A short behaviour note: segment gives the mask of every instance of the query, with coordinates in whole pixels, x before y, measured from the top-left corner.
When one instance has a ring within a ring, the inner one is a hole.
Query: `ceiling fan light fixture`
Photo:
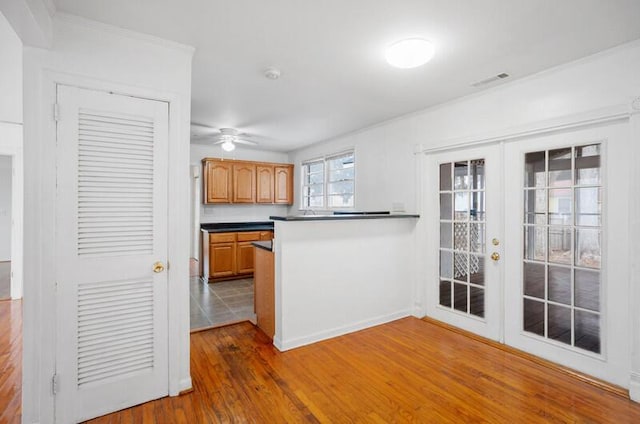
[[[235,145],[232,140],[228,139],[221,144],[222,149],[227,152],[230,152],[234,150],[236,146]]]
[[[430,61],[433,57],[435,53],[435,46],[431,41],[420,38],[410,38],[397,41],[388,46],[386,52],[385,57],[388,63],[396,68],[407,69],[418,67]]]

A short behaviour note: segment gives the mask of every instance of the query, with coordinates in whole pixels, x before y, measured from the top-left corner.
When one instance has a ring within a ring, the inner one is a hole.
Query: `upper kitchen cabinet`
[[[293,165],[276,165],[274,168],[275,191],[274,196],[274,203],[281,204],[293,204]]]
[[[205,204],[220,203],[231,203],[232,199],[232,164],[227,161],[212,161],[204,161],[204,194],[203,198]]]
[[[261,164],[256,166],[257,184],[256,203],[274,203],[274,165]]]
[[[256,165],[248,162],[239,162],[233,164],[233,203],[255,203],[256,197],[256,186],[255,182],[256,170]]]
[[[203,158],[204,176],[203,185],[204,189],[203,204],[216,204],[220,203],[237,204],[257,203],[262,204],[293,204],[293,165],[289,164],[268,163],[258,162],[228,160]]]

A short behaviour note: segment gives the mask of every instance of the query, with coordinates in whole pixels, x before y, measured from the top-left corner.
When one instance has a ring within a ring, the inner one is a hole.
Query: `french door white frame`
[[[56,176],[56,124],[53,118],[53,106],[56,101],[56,86],[60,84],[160,101],[169,103],[169,134],[168,201],[170,205],[189,205],[189,190],[185,190],[189,183],[189,96],[169,91],[152,90],[144,87],[126,85],[77,75],[45,70],[36,79],[38,83],[29,87],[24,99],[37,99],[37,105],[26,101],[25,122],[25,210],[30,211],[28,221],[31,225],[25,229],[25,260],[31,265],[25,271],[24,279],[31,282],[24,286],[23,317],[23,417],[42,424],[54,422],[54,399],[51,382],[55,371],[55,305],[50,300],[55,298],[55,276],[56,260],[54,231],[56,220],[55,208]],[[168,259],[167,263],[168,283],[168,340],[169,396],[175,396],[192,387],[190,372],[189,294],[188,287],[188,259],[190,239],[189,208],[171,206],[168,211]]]
[[[21,299],[23,295],[23,218],[24,212],[23,208],[24,188],[23,178],[24,173],[22,135],[23,126],[18,124],[0,122],[0,155],[12,157],[12,167],[13,171],[12,180],[12,204],[11,217],[12,221],[11,236],[11,299]]]

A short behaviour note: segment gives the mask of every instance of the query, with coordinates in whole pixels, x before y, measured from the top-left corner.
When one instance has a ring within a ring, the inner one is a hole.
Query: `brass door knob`
[[[493,252],[490,257],[494,261],[498,261],[500,258],[500,254],[497,252]]]
[[[153,272],[155,273],[159,273],[163,272],[165,268],[162,262],[155,262],[153,266]]]

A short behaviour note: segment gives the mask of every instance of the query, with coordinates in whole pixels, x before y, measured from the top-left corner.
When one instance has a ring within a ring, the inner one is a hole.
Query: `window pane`
[[[575,147],[576,185],[600,185],[600,144],[594,145]]]
[[[579,188],[575,189],[576,225],[583,226],[601,226],[601,207],[600,188],[592,187],[587,188]]]
[[[571,219],[572,215],[572,206],[571,189],[549,189],[549,225],[572,225]]]
[[[591,268],[600,268],[601,260],[600,233],[599,229],[587,229],[581,228],[576,230],[576,265]]]
[[[440,219],[445,220],[453,220],[452,201],[452,193],[445,193],[440,195]]]
[[[449,191],[452,189],[451,178],[451,163],[440,164],[440,191]]]
[[[546,224],[545,214],[547,210],[547,205],[546,190],[525,190],[524,197],[525,223],[532,224]]]
[[[544,315],[544,303],[528,299],[524,299],[524,309],[523,313],[524,317],[523,323],[524,331],[530,332],[544,337],[545,316]]]
[[[354,206],[354,198],[353,194],[345,194],[341,195],[328,195],[328,203],[330,208],[337,207],[347,207],[349,208]]]
[[[455,223],[454,228],[454,249],[468,251],[468,223]]]
[[[596,311],[600,311],[600,273],[596,271],[592,271],[576,269],[574,274],[575,286],[575,306]]]
[[[468,286],[464,284],[454,283],[454,307],[457,311],[467,312],[467,294]]]
[[[353,180],[355,175],[354,168],[350,167],[351,168],[333,170],[330,172],[329,179],[330,182],[348,180]]]
[[[328,188],[328,192],[330,195],[335,194],[352,194],[354,191],[354,181],[342,181],[338,182],[329,183]]]
[[[308,169],[308,173],[313,173],[322,172],[324,167],[323,163],[321,162],[314,162],[316,163],[311,163],[307,165]]]
[[[314,184],[323,184],[324,182],[324,178],[323,173],[313,173],[307,175],[307,179],[305,183],[305,184],[309,185]]]
[[[452,223],[440,223],[440,247],[445,248],[452,248]]]
[[[525,243],[524,248],[524,258],[530,260],[535,260],[542,261],[546,260],[546,234],[547,230],[546,227],[536,226],[525,226],[524,231],[524,239]]]
[[[566,344],[571,344],[571,308],[548,304],[548,338],[559,341]]]
[[[454,168],[454,190],[465,190],[470,188],[469,180],[469,174],[468,176],[469,171],[468,162],[459,162],[455,163]]]
[[[575,312],[575,346],[596,353],[600,353],[600,319],[599,315],[583,311],[577,310]]]
[[[440,277],[443,278],[448,279],[453,277],[453,253],[448,251],[444,251],[440,250]]]
[[[548,299],[552,301],[569,305],[571,304],[571,269],[569,268],[549,265],[548,270]]]
[[[451,281],[442,281],[441,279],[439,287],[439,302],[441,306],[451,307]]]
[[[481,190],[485,188],[485,159],[479,159],[470,161],[471,169],[470,167],[471,181],[471,188],[477,190]]]
[[[549,227],[549,235],[548,233],[549,241],[549,256],[548,261],[554,263],[567,264],[571,264],[571,235],[572,231],[570,227]]]
[[[480,317],[484,317],[484,289],[475,287],[470,287],[470,310],[469,312],[473,315]]]
[[[459,192],[455,194],[455,220],[462,221],[467,221],[469,214],[469,192]]]
[[[542,264],[524,262],[524,294],[528,296],[544,299],[545,295],[545,266]]]
[[[321,196],[314,196],[306,198],[307,200],[306,207],[323,207],[323,197]]]
[[[474,255],[470,255],[469,259],[470,261],[470,282],[474,284],[480,285],[484,285],[485,277],[484,264],[485,264],[483,256]]]
[[[470,251],[477,253],[485,253],[485,242],[486,238],[485,229],[485,224],[483,224],[472,222],[470,225],[470,232],[469,236],[470,240]]]
[[[482,190],[481,192],[471,192],[471,198],[470,219],[473,221],[483,221],[486,219],[485,212],[485,194]]]
[[[549,187],[563,187],[570,186],[572,182],[571,175],[571,147],[549,151]]]
[[[455,252],[454,255],[454,279],[459,281],[468,282],[468,253],[459,253]]]
[[[525,187],[543,187],[546,185],[545,170],[545,151],[537,152],[527,153],[525,156]]]
[[[304,188],[304,195],[307,196],[321,196],[323,193],[324,186],[321,184],[315,184],[317,185],[313,185],[305,187]]]
[[[354,164],[354,157],[353,153],[344,156],[328,159],[328,163],[330,171],[338,169],[349,168],[353,168]]]

